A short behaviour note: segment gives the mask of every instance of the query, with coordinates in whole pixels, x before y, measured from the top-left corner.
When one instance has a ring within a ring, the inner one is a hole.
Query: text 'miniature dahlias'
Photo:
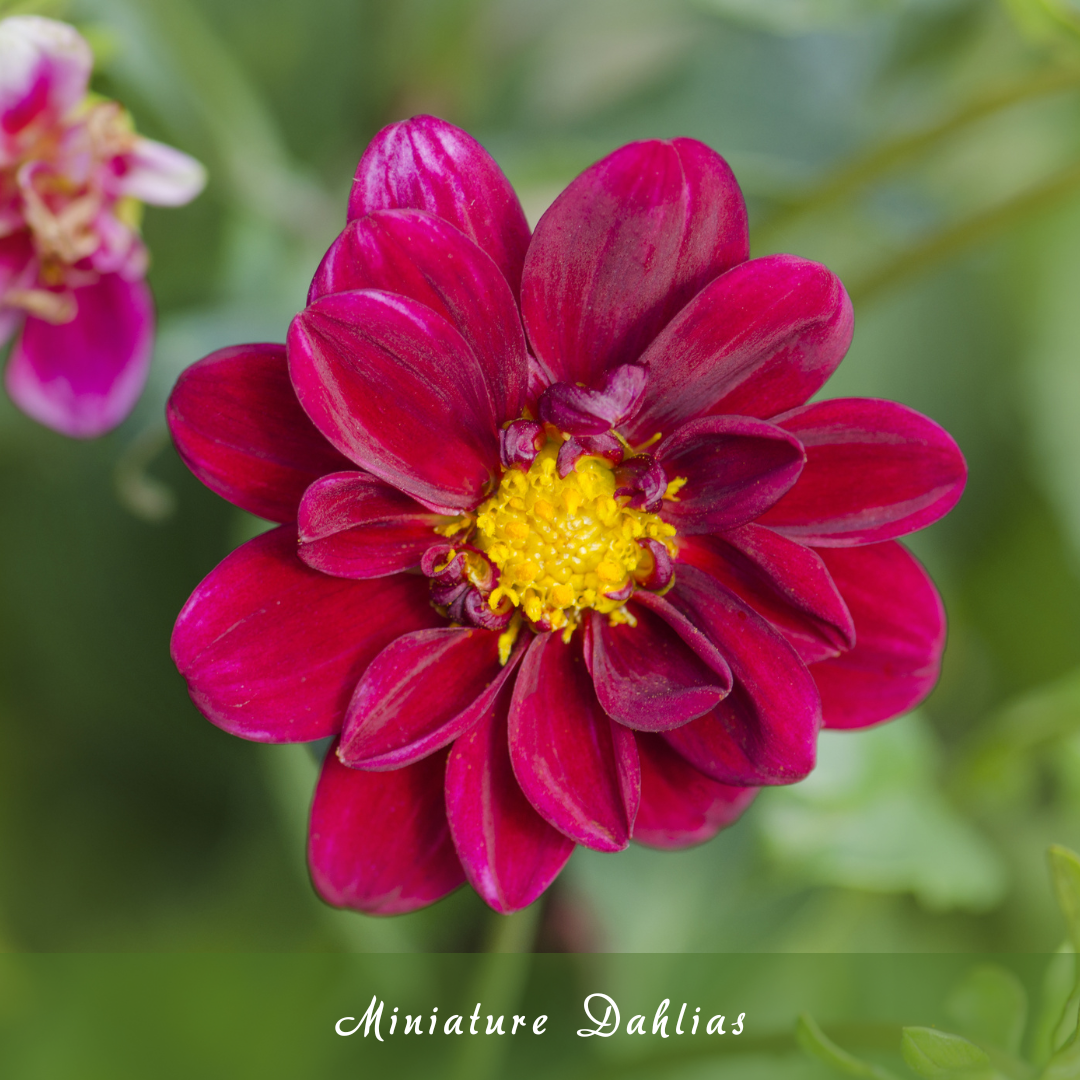
[[[518,201],[498,166],[469,135],[435,118],[421,117],[382,130],[358,164],[346,227],[325,255],[286,343],[225,348],[187,369],[172,394],[167,414],[178,451],[202,482],[247,511],[283,523],[234,552],[197,587],[175,624],[173,656],[199,709],[219,727],[249,739],[290,743],[336,736],[313,798],[309,855],[315,886],[330,903],[376,913],[401,913],[435,901],[466,880],[499,912],[529,905],[558,875],[576,844],[616,852],[631,841],[672,849],[706,840],[741,814],[759,786],[796,782],[813,768],[818,729],[867,727],[911,708],[934,686],[944,642],[943,605],[923,569],[895,539],[943,516],[961,496],[966,466],[953,440],[936,424],[901,404],[861,398],[806,403],[841,361],[852,336],[852,307],[838,279],[822,266],[784,254],[749,261],[745,205],[727,163],[694,139],[632,143],[589,168],[554,202],[531,236]]]
[[[22,327],[5,372],[9,396],[30,417],[66,435],[85,438],[100,435],[122,421],[135,405],[145,383],[151,356],[154,317],[151,296],[144,282],[148,255],[137,231],[142,203],[178,207],[198,195],[206,179],[201,165],[182,152],[137,135],[129,116],[119,104],[87,92],[93,59],[89,44],[69,25],[38,16],[14,16],[0,21],[0,347]]]

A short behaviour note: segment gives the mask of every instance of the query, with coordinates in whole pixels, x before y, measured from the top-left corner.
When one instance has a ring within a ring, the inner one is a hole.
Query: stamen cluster
[[[625,364],[610,373],[601,391],[560,383],[550,385],[538,401],[539,421],[524,416],[504,426],[500,433],[501,478],[496,492],[474,510],[434,529],[451,542],[430,548],[421,567],[431,580],[432,603],[455,622],[502,631],[499,654],[505,664],[524,619],[538,633],[561,630],[567,642],[587,609],[608,615],[611,625],[637,623],[624,606],[638,587],[661,593],[672,586],[677,552],[675,527],[658,515],[664,499],[675,499],[687,478],[677,477],[670,482],[659,462],[644,449],[660,439],[659,433],[636,450],[616,430],[637,409],[646,385],[645,370]]]
[[[599,456],[581,456],[567,475],[560,477],[556,459],[564,440],[556,434],[549,437],[527,472],[515,467],[505,471],[497,491],[477,512],[475,544],[499,570],[499,584],[491,594],[489,604],[494,611],[505,596],[534,624],[570,631],[578,624],[582,610],[592,609],[615,616],[614,621],[628,621],[622,609],[633,588],[635,574],[652,571],[653,555],[638,543],[643,538],[662,542],[673,558],[675,528],[653,513],[629,507],[629,495],[616,496],[617,482],[611,461]]]

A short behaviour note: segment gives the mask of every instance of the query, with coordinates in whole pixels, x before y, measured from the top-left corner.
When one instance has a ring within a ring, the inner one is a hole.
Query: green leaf
[[[796,1027],[796,1040],[801,1048],[808,1054],[820,1060],[845,1075],[864,1078],[871,1080],[895,1080],[893,1074],[875,1065],[863,1061],[853,1056],[833,1042],[825,1035],[810,1016],[804,1013],[800,1015]]]
[[[1045,968],[1038,1009],[1033,1016],[1032,1029],[1029,1044],[1029,1058],[1038,1065],[1047,1063],[1058,1049],[1062,1047],[1076,1026],[1076,1004],[1071,994],[1076,982],[1076,955],[1072,950],[1072,945],[1066,942]]]
[[[1040,1076],[1040,1080],[1080,1080],[1080,1041],[1074,1033],[1073,1038],[1054,1055]]]
[[[1062,845],[1051,845],[1048,854],[1055,890],[1059,906],[1065,918],[1070,939],[1075,949],[1080,953],[1080,856]]]
[[[972,969],[950,994],[946,1008],[963,1032],[979,1042],[995,1046],[1015,1055],[1019,1050],[1024,1031],[1027,1012],[1027,997],[1023,985],[1010,971],[995,965],[986,965]]]
[[[911,1068],[921,1076],[935,1078],[950,1077],[956,1075],[991,1075],[990,1060],[984,1051],[974,1044],[960,1036],[924,1027],[908,1027],[903,1029],[901,1049],[904,1059]]]

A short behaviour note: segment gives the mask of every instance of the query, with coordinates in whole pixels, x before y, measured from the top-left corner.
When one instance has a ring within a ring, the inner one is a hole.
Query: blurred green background
[[[94,88],[129,105],[142,131],[194,153],[211,168],[208,191],[187,209],[146,211],[160,328],[150,388],[123,428],[94,444],[66,441],[0,403],[0,948],[22,951],[468,951],[498,945],[560,951],[1047,951],[1062,937],[1043,857],[1052,840],[1080,848],[1080,5],[1071,0],[175,0],[74,0],[0,7],[69,17],[91,38],[99,59]],[[709,844],[683,853],[578,851],[539,912],[510,930],[466,889],[416,915],[384,921],[330,910],[313,895],[303,862],[304,825],[317,765],[306,748],[250,745],[216,730],[196,713],[167,654],[172,621],[194,585],[234,546],[264,527],[197,484],[167,444],[162,405],[181,368],[227,343],[282,339],[322,252],[341,226],[353,165],[381,125],[426,110],[470,129],[504,166],[534,221],[564,184],[595,159],[630,139],[693,135],[728,157],[750,202],[754,255],[782,250],[821,260],[841,275],[855,300],[856,342],[825,394],[893,397],[927,413],[955,434],[971,465],[967,495],[948,519],[910,541],[943,590],[951,624],[941,685],[918,713],[868,733],[823,735],[820,768],[801,786],[765,791],[744,820]]]

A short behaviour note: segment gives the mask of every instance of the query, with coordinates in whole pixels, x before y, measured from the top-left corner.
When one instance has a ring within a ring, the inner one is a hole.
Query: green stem
[[[755,241],[759,242],[796,218],[840,200],[979,120],[1024,101],[1080,87],[1080,68],[1068,68],[1044,72],[1033,78],[1020,81],[977,99],[938,123],[888,142],[843,166],[816,189],[780,209],[755,230]]]
[[[1031,189],[989,210],[941,231],[909,249],[877,270],[849,284],[849,293],[854,301],[865,302],[876,294],[930,266],[1029,218],[1053,205],[1080,186],[1080,161]]]
[[[480,1032],[486,1029],[487,1015],[504,1015],[512,1024],[512,1017],[522,998],[531,966],[532,954],[543,901],[539,901],[527,908],[508,916],[493,915],[485,954],[479,959],[471,1000],[481,1004]],[[492,1080],[500,1075],[509,1047],[509,1039],[497,1037],[470,1037],[462,1041],[452,1074],[455,1080]]]
[[[526,908],[510,915],[494,914],[488,938],[486,953],[504,954],[509,953],[525,953],[533,951],[542,906],[542,902],[537,902]]]

